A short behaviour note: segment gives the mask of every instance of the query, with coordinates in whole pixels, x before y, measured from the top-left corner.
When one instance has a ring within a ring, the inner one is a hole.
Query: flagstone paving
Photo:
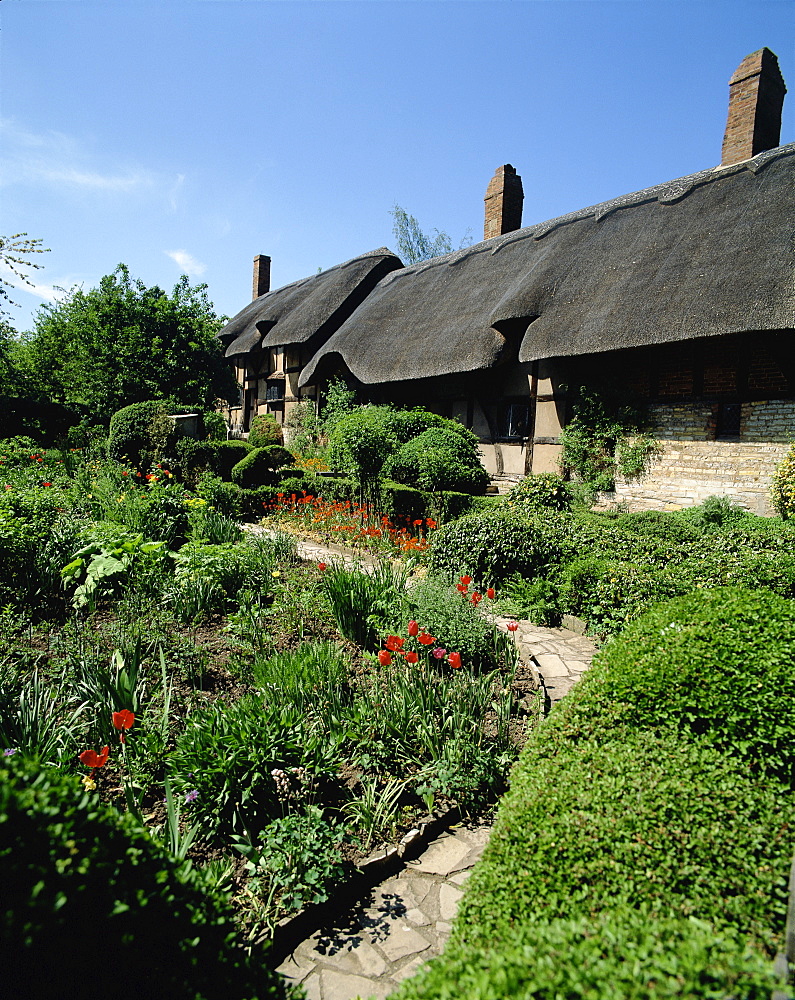
[[[449,829],[432,842],[418,860],[406,863],[398,873],[384,880],[354,906],[299,944],[278,969],[286,978],[302,984],[309,1000],[353,1000],[358,997],[383,999],[423,964],[441,952],[449,936],[466,880],[486,845],[491,827],[483,825],[472,828],[461,826]],[[522,660],[534,668],[544,692],[547,710],[563,699],[589,667],[597,646],[592,640],[569,629],[540,627],[521,620],[513,635]],[[373,557],[355,555],[342,547],[298,540],[298,557],[309,561],[372,565]],[[505,631],[511,619],[493,616],[495,625]],[[249,527],[253,531],[268,532],[265,528]]]

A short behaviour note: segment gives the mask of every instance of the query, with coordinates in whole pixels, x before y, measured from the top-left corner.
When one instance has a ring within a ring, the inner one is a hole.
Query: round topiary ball
[[[477,494],[482,494],[489,482],[489,475],[483,467],[474,441],[448,428],[432,427],[402,445],[386,462],[383,468],[383,475],[397,482],[430,492],[444,490]]]
[[[271,445],[282,445],[284,441],[282,428],[272,414],[262,414],[255,417],[251,420],[248,439],[249,444],[253,447],[265,447]]]
[[[562,476],[554,473],[540,473],[528,476],[522,480],[507,493],[504,499],[505,506],[520,512],[531,512],[539,510],[551,510],[564,511],[572,509],[573,496],[569,486]]]
[[[755,765],[787,781],[795,775],[795,602],[763,589],[726,588],[696,591],[657,605],[628,627],[624,633],[601,651],[585,692],[594,711],[594,698],[629,726],[656,728],[670,725],[705,738],[726,751],[753,761]]]

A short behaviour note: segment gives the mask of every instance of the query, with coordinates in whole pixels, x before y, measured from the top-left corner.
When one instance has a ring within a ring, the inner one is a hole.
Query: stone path
[[[470,829],[458,826],[433,841],[417,861],[407,863],[403,870],[382,882],[355,906],[302,942],[277,970],[289,979],[302,984],[309,1000],[350,1000],[358,996],[384,998],[426,961],[440,953],[449,935],[465,882],[484,849],[490,830],[486,825]]]
[[[490,827],[480,826],[473,829],[462,827],[451,829],[433,841],[417,861],[407,863],[399,873],[379,883],[365,899],[302,942],[278,968],[284,976],[303,985],[309,1000],[352,1000],[357,997],[385,998],[400,982],[441,951],[449,935],[464,883],[487,843]],[[596,646],[594,642],[570,629],[541,627],[522,621],[513,635],[523,661],[534,669],[545,692],[547,710],[567,694],[590,665]],[[354,555],[342,547],[298,540],[298,556],[311,562],[342,560],[347,564],[374,564],[372,557]],[[510,619],[494,616],[494,625],[506,631]],[[268,531],[254,527],[249,530]]]

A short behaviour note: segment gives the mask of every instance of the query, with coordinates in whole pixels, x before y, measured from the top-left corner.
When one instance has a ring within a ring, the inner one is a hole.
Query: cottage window
[[[272,380],[268,381],[266,389],[266,400],[269,402],[276,402],[284,400],[284,381],[280,379],[278,380]]]
[[[510,403],[505,406],[501,429],[501,436],[505,438],[522,438],[528,435],[530,416],[530,407],[528,403]]]
[[[723,402],[718,405],[716,425],[716,438],[736,438],[740,436],[741,424],[741,403],[729,403]]]

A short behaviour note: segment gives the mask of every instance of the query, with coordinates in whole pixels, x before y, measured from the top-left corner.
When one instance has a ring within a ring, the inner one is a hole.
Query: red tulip
[[[412,637],[416,637],[419,632],[419,628],[418,624],[414,619],[408,622],[407,631],[408,635]]]
[[[104,766],[107,761],[109,754],[109,748],[106,744],[98,755],[93,749],[85,751],[79,755],[80,761],[86,766],[92,768],[96,768]]]
[[[495,590],[493,587],[489,587],[486,592],[486,596],[490,599],[493,600],[495,597]]]
[[[472,603],[476,606],[482,599],[482,595],[477,592],[473,592],[471,599]]]
[[[434,637],[423,631],[422,633],[417,636],[417,641],[424,645],[428,645],[433,644],[436,640]]]
[[[453,669],[457,669],[461,668],[461,657],[460,653],[456,652],[451,652],[448,656],[448,661]]]
[[[414,664],[418,662],[418,653],[414,651],[410,651],[404,654],[407,663]]]
[[[381,650],[378,654],[378,661],[381,666],[387,666],[391,664],[392,660],[391,654],[386,650]]]
[[[514,622],[508,622],[507,627],[508,631],[514,632],[519,628],[518,623]]]
[[[436,528],[438,523],[434,520],[429,518],[427,519],[426,520],[426,524],[428,528],[432,530]]]
[[[402,649],[405,640],[401,637],[393,635],[387,637],[385,644],[387,650],[392,651],[398,651]]]
[[[133,712],[125,709],[119,712],[114,712],[112,716],[113,726],[118,730],[129,730],[133,725],[135,716]],[[125,737],[124,732],[120,732],[120,742],[125,743]]]
[[[327,565],[325,562],[319,562],[318,565],[318,569],[322,572],[326,571]]]
[[[464,585],[463,583],[459,583],[456,588],[462,595],[467,593],[468,589],[468,585]]]
[[[467,589],[472,581],[472,576],[465,575],[460,577],[460,581]]]

